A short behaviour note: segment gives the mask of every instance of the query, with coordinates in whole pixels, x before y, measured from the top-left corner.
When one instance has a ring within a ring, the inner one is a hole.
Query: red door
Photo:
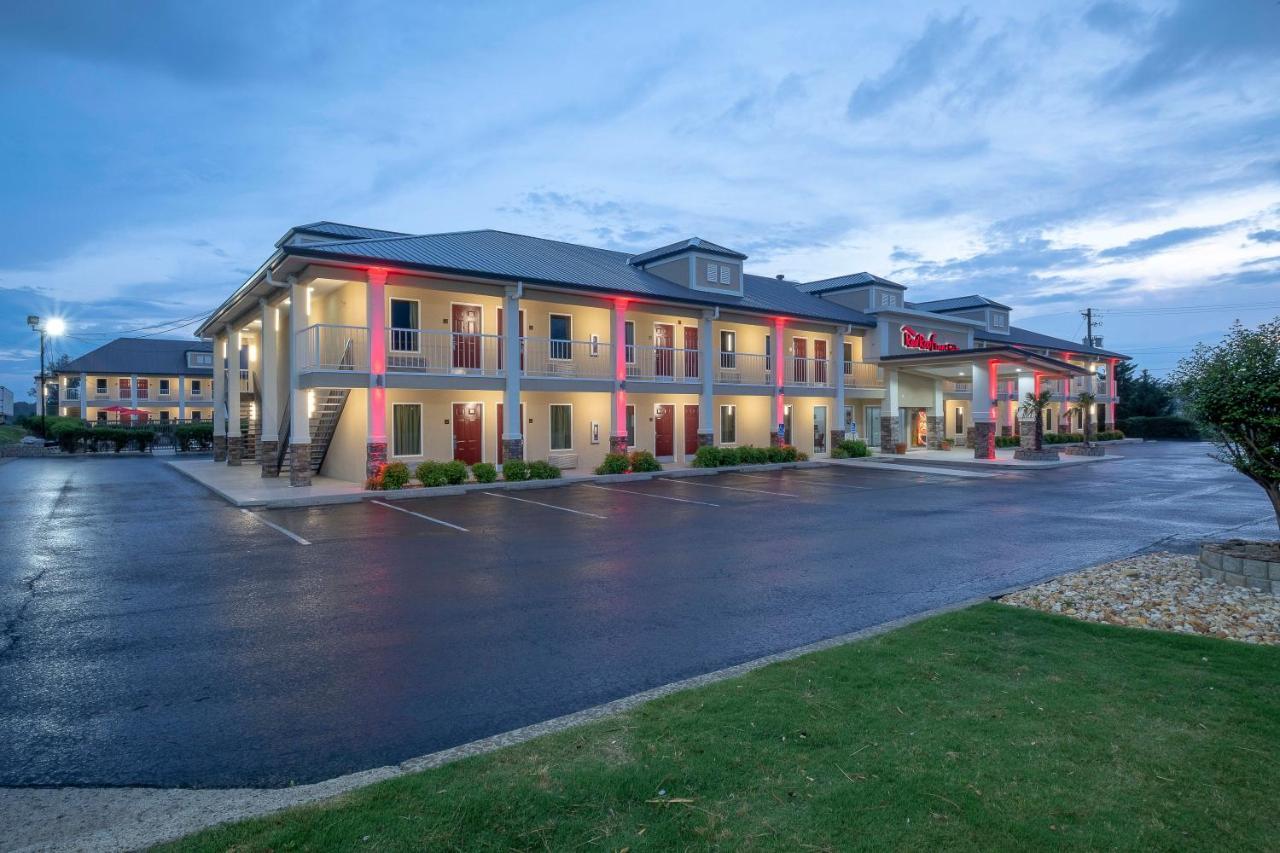
[[[502,438],[504,430],[504,403],[498,403],[496,407],[497,421],[496,425],[497,451],[497,465],[503,464],[504,458],[504,450]],[[523,436],[524,416],[524,406],[521,402],[520,409],[520,432]]]
[[[659,457],[670,457],[674,455],[674,405],[657,405],[655,409],[655,455]]]
[[[698,448],[699,412],[699,405],[684,405],[684,453],[687,458],[692,458],[696,453]]]
[[[807,383],[808,379],[807,358],[807,340],[803,338],[793,338],[793,345],[794,356],[793,361],[793,381],[797,383]]]
[[[699,377],[698,352],[698,328],[694,326],[685,326],[684,331],[684,352],[683,357],[684,377],[689,378],[695,378]]]
[[[660,378],[673,376],[674,356],[673,349],[674,333],[673,326],[669,324],[655,324],[654,329],[655,363],[655,376]]]
[[[470,465],[482,461],[482,405],[478,403],[454,403],[453,408],[452,426],[453,430],[453,458],[461,460]]]
[[[816,384],[825,384],[827,380],[827,341],[818,339],[814,341],[814,376]]]
[[[500,307],[497,310],[498,334],[502,335],[506,335],[506,329],[504,321],[504,309]],[[524,323],[524,312],[522,308],[518,313],[518,323],[519,335],[523,337],[525,328]],[[501,344],[505,342],[500,342],[497,358],[498,368],[502,370],[505,347]],[[522,341],[519,346],[520,354],[520,366],[523,371],[524,368],[524,347]]]
[[[456,304],[452,306],[452,329],[453,335],[452,366],[457,369],[479,369],[481,365],[481,342],[482,314],[480,306]]]

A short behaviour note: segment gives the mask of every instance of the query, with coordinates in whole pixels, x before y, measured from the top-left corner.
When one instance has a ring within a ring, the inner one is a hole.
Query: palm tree
[[[1075,401],[1076,405],[1081,411],[1083,416],[1084,438],[1084,447],[1090,447],[1090,438],[1092,431],[1092,415],[1096,401],[1096,396],[1088,391],[1082,391],[1076,396]]]
[[[1034,418],[1034,450],[1039,451],[1043,450],[1043,414],[1052,402],[1053,394],[1052,389],[1046,389],[1036,393],[1028,392],[1019,409],[1019,414],[1024,419]]]

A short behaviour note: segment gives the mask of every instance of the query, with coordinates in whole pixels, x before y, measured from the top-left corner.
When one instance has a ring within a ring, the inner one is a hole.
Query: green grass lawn
[[[19,442],[24,436],[28,434],[26,430],[20,427],[12,425],[0,425],[0,445],[15,443]]]
[[[1280,839],[1280,650],[1209,639],[1087,624],[994,603],[928,620],[886,635],[761,669],[744,677],[657,700],[620,716],[426,772],[381,783],[328,803],[198,834],[172,846],[178,850],[667,849],[869,850],[1158,849],[1275,850]]]

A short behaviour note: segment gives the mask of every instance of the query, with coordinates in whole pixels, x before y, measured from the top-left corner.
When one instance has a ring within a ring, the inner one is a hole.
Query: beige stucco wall
[[[366,475],[367,429],[367,389],[356,388],[351,391],[346,403],[320,473],[322,475],[339,479],[359,482],[364,480]],[[317,397],[324,392],[317,390]]]
[[[899,372],[899,406],[904,407],[915,407],[932,409],[935,400],[934,396],[935,380],[925,377]]]

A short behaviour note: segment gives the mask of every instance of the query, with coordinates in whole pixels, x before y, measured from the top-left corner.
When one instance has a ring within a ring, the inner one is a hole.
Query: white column
[[[87,405],[89,398],[89,391],[87,382],[88,378],[87,373],[81,373],[80,378],[80,416],[82,420],[88,420]]]
[[[974,360],[971,370],[971,394],[972,420],[974,424],[974,452],[975,458],[989,459],[994,457],[994,436],[996,427],[992,413],[993,401],[993,381],[995,377],[997,362],[993,360],[988,361]]]
[[[513,451],[518,444],[521,451],[518,457],[523,458],[523,425],[520,414],[521,342],[523,332],[520,321],[520,291],[517,285],[507,285],[504,292],[502,341],[505,376],[503,407],[502,439],[504,443],[504,458],[511,458],[517,455]]]
[[[215,437],[225,438],[227,434],[227,422],[225,406],[220,402],[225,399],[225,370],[223,366],[223,360],[226,350],[227,340],[225,332],[215,333],[213,344],[213,360],[214,368],[209,381],[213,412],[213,433]]]
[[[770,443],[780,445],[784,442],[785,399],[784,390],[786,366],[785,327],[783,318],[774,318],[773,337],[773,355],[774,389],[775,393],[774,406],[773,438]]]
[[[833,337],[835,381],[835,411],[833,420],[838,424],[838,429],[842,434],[848,430],[848,422],[845,416],[846,404],[846,383],[844,349],[845,339],[843,327],[837,327]]]
[[[278,344],[276,326],[278,322],[278,309],[269,305],[265,299],[259,301],[261,312],[260,357],[260,369],[261,409],[259,414],[261,441],[277,442],[279,437],[278,384]]]
[[[290,406],[290,445],[310,445],[310,422],[308,410],[308,391],[300,387],[298,348],[300,335],[310,322],[306,312],[306,287],[297,283],[296,279],[290,278],[290,334],[288,345],[290,356],[290,369],[289,373],[291,397]]]
[[[627,300],[619,298],[613,300],[610,307],[613,366],[613,386],[611,395],[609,451],[624,454],[627,450],[626,409],[626,380],[627,376],[626,353],[626,326]]]
[[[180,422],[186,419],[186,408],[185,404],[186,398],[186,388],[187,380],[185,376],[180,374],[177,378],[178,388],[178,419]]]
[[[138,402],[138,375],[134,373],[131,377],[131,408],[137,408]]]
[[[699,447],[705,442],[714,445],[714,381],[719,361],[718,349],[719,343],[715,339],[713,324],[713,311],[704,311],[699,321],[699,363],[701,383],[699,401]]]
[[[228,334],[227,388],[228,424],[228,464],[234,466],[241,465],[243,460],[243,435],[241,429],[240,355],[245,337],[243,330],[229,327]]]
[[[386,270],[370,270],[367,277],[366,296],[366,316],[368,344],[369,386],[367,395],[366,444],[366,466],[367,472],[371,477],[387,459],[386,352],[386,336],[387,332],[385,287],[387,278]]]

